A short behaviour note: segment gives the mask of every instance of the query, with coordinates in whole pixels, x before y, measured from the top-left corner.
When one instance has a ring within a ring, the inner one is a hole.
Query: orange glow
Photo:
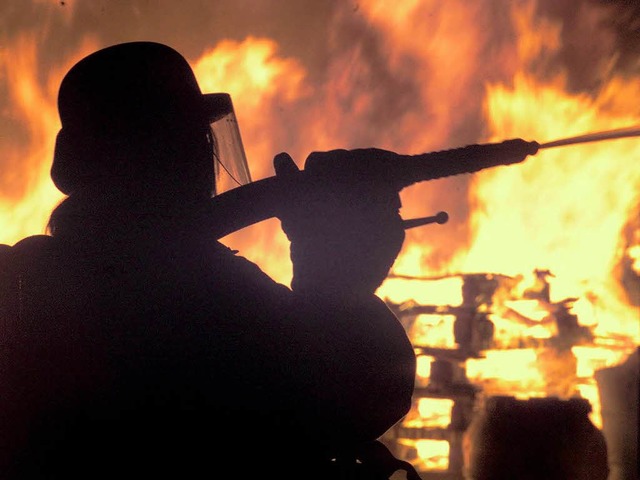
[[[544,381],[536,365],[537,358],[536,353],[533,349],[510,349],[508,350],[490,350],[484,352],[484,358],[478,359],[468,359],[467,364],[467,377],[474,383],[491,385],[488,394],[514,394],[520,398],[526,398],[530,396],[544,396]]]
[[[240,125],[252,176],[255,180],[274,175],[271,158],[282,149],[277,143],[279,125],[273,125],[274,112],[298,101],[310,92],[304,83],[306,73],[296,60],[280,58],[277,53],[277,44],[270,39],[249,37],[241,42],[225,40],[205,52],[194,64],[194,71],[203,92],[226,92],[231,95],[238,120]],[[276,280],[287,284],[291,277],[291,267],[288,261],[288,241],[280,229],[277,220],[271,220],[228,236],[224,242],[241,251],[242,255],[257,263]]]
[[[23,37],[18,40],[12,49],[6,49],[0,60],[7,70],[11,104],[17,121],[28,129],[31,143],[26,149],[16,148],[3,154],[13,156],[13,163],[18,165],[24,163],[30,167],[23,170],[25,174],[25,178],[14,178],[15,182],[26,181],[27,185],[20,186],[29,190],[27,199],[17,204],[0,202],[0,229],[3,233],[3,241],[13,243],[27,235],[35,233],[43,233],[47,217],[56,196],[55,191],[48,177],[48,168],[50,164],[44,160],[52,158],[54,138],[59,128],[54,100],[50,92],[42,90],[37,81],[37,48],[34,38]],[[13,184],[14,179],[3,177],[3,183]],[[3,173],[3,175],[21,175],[15,171]]]
[[[453,117],[465,112],[469,93],[473,91],[474,73],[483,69],[477,64],[483,61],[482,49],[485,33],[478,19],[484,7],[480,4],[461,0],[450,0],[445,3],[435,0],[396,2],[385,2],[381,0],[368,0],[359,3],[360,9],[374,25],[384,32],[392,65],[402,72],[404,68],[412,68],[404,63],[410,58],[413,66],[411,73],[417,83],[423,85],[420,98],[415,99],[425,108],[425,119],[418,115],[405,117],[402,130],[407,132],[406,138],[402,139],[406,151],[424,151],[425,142],[441,146],[443,139],[447,139],[455,122]]]
[[[521,279],[512,293],[520,296],[535,283],[530,273],[537,269],[549,269],[553,274],[550,283],[551,303],[572,297],[577,300],[567,313],[576,315],[581,326],[591,328],[595,336],[592,345],[576,345],[569,351],[556,351],[543,345],[558,333],[551,307],[538,300],[509,301],[496,295],[491,319],[495,326],[494,347],[503,349],[483,351],[483,358],[466,360],[466,372],[471,383],[482,386],[485,395],[510,395],[521,399],[549,396],[583,396],[592,404],[591,420],[598,427],[602,426],[600,401],[593,375],[595,370],[620,363],[640,342],[640,308],[629,304],[618,277],[617,267],[626,255],[634,271],[638,273],[638,230],[625,248],[622,233],[640,205],[640,142],[636,139],[619,140],[544,150],[517,167],[499,168],[483,171],[475,175],[469,200],[474,207],[470,219],[473,237],[469,249],[461,251],[446,267],[446,271],[479,272],[499,272]],[[614,77],[593,95],[567,93],[566,80],[562,72],[543,82],[527,70],[532,63],[560,46],[560,25],[534,18],[534,2],[524,2],[512,11],[514,24],[520,32],[517,45],[520,67],[514,74],[512,84],[486,84],[485,112],[490,132],[486,142],[521,137],[543,142],[582,134],[632,126],[640,123],[640,112],[632,98],[640,98],[640,80]],[[412,244],[396,263],[395,272],[420,276],[428,272],[415,272],[421,257]],[[429,338],[439,346],[446,346],[446,337],[432,332],[416,333],[414,325],[412,340],[422,342]],[[391,298],[398,280],[391,277],[380,290]],[[424,257],[429,255],[429,247],[425,247]],[[438,304],[433,296],[429,304]],[[407,267],[411,260],[414,268]]]
[[[632,267],[634,271],[640,275],[640,245],[635,245],[631,247],[630,247],[627,253],[628,253],[629,256],[633,261]]]
[[[423,421],[425,426],[433,427],[446,428],[448,427],[451,421],[451,413],[454,402],[450,399],[428,398],[420,398],[418,404],[418,410],[420,417]]]
[[[418,471],[446,471],[449,467],[449,460],[450,446],[449,442],[445,440],[427,439],[412,440],[403,439],[399,440],[400,445],[414,450],[417,457],[411,462]]]
[[[49,172],[56,136],[60,126],[56,106],[57,90],[62,77],[74,62],[94,50],[95,45],[88,39],[69,61],[48,73],[45,88],[38,81],[39,72],[38,65],[40,60],[36,38],[29,36],[21,36],[9,48],[3,49],[0,58],[0,68],[7,72],[7,82],[10,106],[15,123],[27,131],[30,144],[9,143],[3,152],[5,162],[14,168],[0,172],[0,183],[4,188],[0,188],[0,243],[13,244],[25,236],[44,233],[48,217],[52,209],[63,197],[54,186],[49,177]]]
[[[419,379],[424,380],[429,378],[431,369],[431,363],[434,359],[433,357],[425,355],[420,355],[417,351],[416,356],[416,374]]]
[[[273,175],[270,159],[279,151],[269,132],[272,109],[296,102],[309,93],[304,83],[306,72],[297,61],[279,57],[277,53],[278,45],[270,39],[249,37],[241,42],[226,40],[222,41],[213,48],[207,50],[193,63],[194,72],[204,93],[225,92],[231,95],[242,132],[253,177],[257,179]]]
[[[449,442],[441,440],[424,439],[415,441],[415,446],[420,462],[418,466],[425,470],[447,470],[449,466],[449,456],[450,446]]]
[[[461,289],[462,281],[460,277],[453,276],[434,280],[427,279],[423,280],[418,280],[410,278],[394,277],[389,277],[378,290],[377,294],[389,302],[401,304],[407,302],[422,304],[445,305],[456,306],[462,303]],[[406,257],[403,257],[403,261],[406,261]]]
[[[450,223],[411,230],[391,273],[376,293],[403,313],[418,305],[443,307],[437,314],[411,314],[401,319],[414,346],[459,349],[453,334],[456,318],[447,308],[463,306],[463,275],[489,271],[509,277],[510,283],[496,291],[491,302],[473,307],[487,315],[494,329],[490,346],[465,362],[467,379],[486,395],[511,395],[518,398],[583,396],[592,403],[592,423],[601,428],[600,400],[593,376],[598,369],[618,364],[640,344],[640,293],[635,291],[640,270],[640,138],[629,138],[541,150],[521,164],[489,169],[464,178],[440,180],[413,186],[401,192],[405,219],[432,214],[447,205],[451,207]],[[339,49],[335,37],[325,39],[332,53],[317,80],[303,60],[288,56],[275,39],[248,35],[240,40],[203,41],[202,54],[190,60],[203,92],[231,93],[254,180],[273,175],[272,156],[286,149],[301,167],[310,151],[374,146],[404,153],[416,153],[516,138],[542,142],[640,124],[640,78],[613,74],[603,64],[596,87],[577,89],[556,57],[564,52],[563,23],[540,16],[537,1],[505,2],[500,12],[488,11],[485,2],[426,0],[360,0],[355,13],[338,8],[331,22],[336,25],[352,13],[376,34],[376,65],[367,62],[364,41]],[[27,235],[43,232],[50,211],[62,197],[48,177],[58,123],[55,100],[61,77],[75,61],[100,46],[88,38],[77,51],[54,69],[39,71],[42,54],[34,37],[24,36],[0,51],[0,67],[6,71],[11,117],[27,133],[25,143],[0,138],[7,167],[0,175],[0,242],[11,244]],[[272,219],[233,234],[222,240],[284,285],[290,282],[289,244],[277,220]],[[426,438],[399,441],[417,451],[420,470],[447,470],[450,443]],[[416,398],[412,424],[447,428],[451,409],[450,402]],[[569,345],[556,346],[559,314],[578,319],[575,327],[588,334]],[[549,270],[549,300],[524,296],[541,285],[535,270]],[[417,385],[427,385],[433,357],[419,352]],[[493,27],[510,40],[491,43]],[[636,274],[631,288],[622,281]],[[72,18],[73,7],[65,9],[65,19]],[[381,109],[387,117],[371,121]]]
[[[437,347],[444,348],[455,348],[455,341],[453,335],[453,324],[456,318],[452,315],[438,315],[422,314],[417,316],[409,332],[411,338],[414,343],[421,346]]]

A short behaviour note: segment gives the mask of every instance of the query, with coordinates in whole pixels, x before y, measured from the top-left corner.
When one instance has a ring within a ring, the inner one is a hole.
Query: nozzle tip
[[[442,211],[435,215],[435,217],[436,223],[441,224],[443,224],[447,222],[449,218],[448,213],[443,211]]]
[[[529,142],[529,150],[528,154],[531,155],[535,155],[538,151],[540,148],[540,144],[536,141],[533,141]]]

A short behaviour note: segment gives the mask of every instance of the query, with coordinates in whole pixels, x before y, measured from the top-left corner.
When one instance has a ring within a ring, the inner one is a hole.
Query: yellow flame
[[[67,62],[49,71],[44,88],[38,80],[41,57],[36,37],[24,35],[17,38],[14,43],[4,50],[4,54],[0,58],[0,65],[7,73],[7,82],[9,97],[9,106],[17,126],[25,130],[28,138],[28,145],[22,147],[13,139],[2,139],[11,143],[3,147],[4,163],[9,166],[2,173],[1,182],[9,187],[2,190],[20,193],[11,198],[0,197],[0,230],[2,234],[0,241],[11,244],[28,235],[44,233],[49,214],[54,205],[62,198],[62,194],[56,190],[49,177],[49,173],[55,140],[60,125],[57,113],[56,99],[59,82],[72,63],[93,49],[94,43],[89,39],[81,45],[80,49]]]
[[[296,60],[278,57],[278,45],[270,39],[249,37],[242,41],[223,40],[214,47],[205,51],[201,57],[194,62],[194,71],[203,92],[228,92],[231,96],[242,133],[252,178],[258,179],[273,175],[272,157],[283,148],[276,143],[281,127],[273,122],[278,110],[288,107],[310,93],[304,82],[307,73]],[[225,243],[240,251],[243,256],[259,264],[261,268],[279,282],[287,284],[291,277],[291,265],[288,259],[288,241],[282,232],[276,220],[270,220],[261,224],[233,234],[224,239]]]
[[[390,302],[399,304],[407,302],[411,302],[423,305],[445,305],[456,306],[462,304],[462,293],[461,288],[462,282],[462,278],[458,276],[454,276],[433,280],[428,279],[422,280],[418,280],[409,278],[393,277],[386,280],[377,291],[378,295]]]
[[[410,329],[409,334],[415,345],[444,348],[456,348],[453,332],[453,325],[455,321],[455,316],[451,315],[442,315],[420,314],[415,319]]]
[[[633,270],[639,275],[640,275],[640,245],[635,245],[631,247],[630,247],[627,252],[628,256],[633,260],[632,266]]]
[[[272,39],[249,37],[242,41],[223,40],[213,48],[207,50],[194,62],[193,69],[203,92],[225,92],[231,95],[243,136],[246,141],[247,154],[253,178],[261,178],[274,174],[270,161],[274,154],[279,152],[278,146],[273,143],[271,130],[278,126],[270,124],[274,108],[282,108],[298,100],[309,92],[304,83],[306,71],[296,60],[278,57],[278,45]]]
[[[520,165],[493,169],[476,174],[469,198],[472,239],[440,272],[498,272],[522,279],[515,290],[495,296],[497,312],[490,317],[496,328],[494,346],[483,357],[465,362],[470,381],[483,387],[486,394],[507,394],[519,397],[580,394],[592,403],[594,423],[599,426],[599,401],[592,377],[596,369],[616,364],[640,343],[640,309],[630,304],[621,288],[617,268],[626,255],[636,273],[640,273],[640,231],[629,245],[622,243],[623,231],[640,203],[640,144],[635,138],[544,150]],[[535,1],[511,2],[515,49],[496,52],[491,66],[510,76],[510,82],[487,84],[483,93],[474,87],[484,59],[485,25],[478,21],[484,6],[463,0],[409,0],[392,4],[381,0],[364,0],[358,4],[360,13],[386,38],[383,47],[393,74],[406,75],[423,88],[415,100],[426,113],[410,113],[397,121],[404,136],[396,141],[408,152],[425,151],[427,147],[446,147],[466,113],[470,95],[484,94],[487,142],[519,137],[544,142],[559,138],[640,124],[640,110],[630,99],[640,98],[640,79],[611,77],[594,93],[570,93],[563,71],[543,81],[533,70],[561,48],[562,24],[536,17]],[[305,122],[308,146],[330,147],[351,141],[352,132],[338,121],[340,100],[360,87],[349,84],[353,60],[350,54],[330,62],[326,84],[312,91],[304,67],[296,60],[280,56],[277,44],[271,39],[250,37],[242,41],[224,40],[192,63],[203,92],[227,91],[233,97],[254,179],[273,174],[271,160],[293,127],[277,125],[278,111],[298,106],[311,97],[321,95],[323,115],[298,114]],[[36,39],[23,36],[3,51],[0,61],[8,74],[10,110],[29,136],[29,146],[3,146],[3,154],[15,168],[2,174],[3,185],[21,184],[26,192],[0,198],[1,242],[11,243],[28,234],[42,232],[50,209],[61,197],[47,177],[58,125],[54,91],[70,63],[48,73],[46,87],[37,82],[39,55]],[[536,345],[558,333],[541,302],[508,300],[532,286],[530,273],[542,267],[555,275],[551,283],[552,302],[576,296],[572,311],[595,335],[592,345],[579,345],[560,353],[543,347],[519,348],[529,340]],[[235,234],[228,242],[284,284],[290,277],[287,241],[274,220]],[[377,293],[392,302],[455,306],[462,303],[460,276],[439,282],[390,278]],[[452,315],[420,316],[408,323],[412,342],[455,349]],[[436,248],[423,239],[413,244],[411,235],[394,269],[412,276],[430,276],[423,262]],[[449,442],[424,439],[414,443],[426,469],[447,469]],[[353,102],[354,112],[365,112],[372,100],[365,90]],[[420,197],[403,197],[405,213],[430,197],[421,190]],[[429,375],[431,357],[418,357],[419,377],[423,380]],[[95,50],[95,43],[87,42],[74,58]],[[296,124],[294,135],[303,130]]]
[[[589,418],[596,428],[602,429],[603,425],[601,401],[597,385],[593,382],[589,382],[585,383],[581,383],[577,384],[577,389],[580,397],[588,400],[591,406],[591,410],[589,413]]]
[[[466,364],[468,377],[471,382],[484,386],[486,394],[497,395],[510,395],[520,398],[527,398],[533,396],[544,396],[545,388],[544,379],[537,365],[537,356],[534,349],[514,349],[505,350],[489,350],[484,352],[484,358],[470,358]]]
[[[423,472],[429,471],[438,472],[442,472],[449,469],[449,459],[451,447],[447,440],[425,439],[412,440],[410,439],[399,439],[398,442],[401,445],[413,450],[414,454],[417,458],[412,458],[411,463],[418,471]]]
[[[418,412],[422,420],[424,426],[439,428],[447,428],[451,422],[451,414],[454,403],[452,399],[442,398],[420,398],[418,404]]]
[[[444,440],[422,439],[415,442],[415,446],[418,456],[421,461],[419,467],[425,470],[447,470],[449,466],[450,443]]]
[[[422,355],[417,352],[416,359],[416,373],[417,377],[423,381],[427,380],[430,376],[431,370],[431,364],[434,359],[433,357],[426,355]]]
[[[617,365],[623,361],[628,354],[623,350],[618,350],[607,347],[603,347],[595,345],[577,345],[572,347],[572,351],[578,360],[577,365],[577,376],[585,378],[592,378],[596,370]]]
[[[490,318],[495,325],[494,348],[506,349],[484,351],[485,357],[465,362],[470,381],[483,387],[485,393],[513,395],[520,398],[581,395],[592,404],[591,420],[601,427],[600,402],[593,378],[595,369],[615,364],[640,344],[640,307],[631,305],[619,279],[619,267],[626,258],[636,276],[640,271],[640,236],[635,219],[635,236],[625,245],[623,231],[640,206],[640,142],[634,138],[543,150],[520,165],[487,170],[475,175],[470,195],[472,236],[469,245],[437,272],[426,272],[424,259],[430,258],[435,249],[427,243],[413,243],[411,233],[393,271],[416,277],[446,272],[499,272],[520,280],[515,289],[496,293]],[[536,1],[512,2],[511,20],[515,31],[515,55],[505,52],[498,68],[513,69],[512,81],[485,85],[485,113],[488,130],[487,142],[520,137],[542,143],[566,137],[639,125],[640,111],[632,99],[640,98],[640,81],[635,77],[607,77],[609,65],[603,65],[603,86],[595,93],[569,93],[565,73],[557,68],[555,76],[543,78],[533,72],[544,67],[562,46],[562,23],[537,16]],[[388,37],[388,50],[394,66],[400,68],[406,55],[418,66],[417,81],[424,81],[423,105],[435,114],[428,133],[436,143],[446,138],[452,124],[450,114],[464,114],[464,102],[469,94],[469,76],[474,70],[474,51],[483,42],[479,11],[455,1],[450,3],[406,1],[392,7],[379,0],[369,0],[359,4],[369,18]],[[549,280],[551,303],[576,298],[569,312],[594,334],[593,345],[577,345],[568,351],[557,351],[546,343],[559,333],[549,306],[538,300],[514,300],[536,285],[531,273],[538,269],[549,269],[555,276]],[[442,295],[422,282],[395,277],[388,279],[377,292],[394,303],[438,305],[453,305],[453,295]],[[438,321],[411,320],[409,332],[413,341],[451,347],[450,327],[437,329]],[[416,197],[403,196],[404,211],[411,211]],[[423,145],[423,137],[402,140],[404,145]],[[425,383],[426,361],[420,360],[420,383]],[[465,35],[451,35],[448,30],[454,26]],[[421,71],[428,71],[428,78],[421,79]],[[425,66],[438,65],[437,72]]]

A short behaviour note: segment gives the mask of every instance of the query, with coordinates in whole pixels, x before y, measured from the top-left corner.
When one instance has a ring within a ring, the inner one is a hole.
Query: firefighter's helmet
[[[121,182],[165,182],[162,186],[186,191],[190,189],[209,195],[233,187],[228,181],[243,184],[251,180],[231,99],[227,93],[202,93],[192,69],[186,59],[173,48],[154,42],[130,42],[107,47],[89,55],[73,66],[62,81],[57,99],[62,128],[58,134],[51,172],[52,179],[59,190],[66,194],[101,183],[105,184]]]

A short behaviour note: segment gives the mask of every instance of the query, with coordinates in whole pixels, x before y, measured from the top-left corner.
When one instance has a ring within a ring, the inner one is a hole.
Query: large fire
[[[377,293],[393,305],[416,304],[456,307],[463,302],[460,291],[464,275],[486,272],[510,279],[508,291],[498,289],[492,301],[491,320],[495,326],[495,340],[479,357],[466,362],[468,378],[490,392],[520,397],[581,395],[592,403],[591,421],[601,427],[600,402],[593,375],[597,369],[618,364],[640,344],[640,140],[622,139],[544,150],[519,165],[485,170],[468,179],[446,179],[413,186],[402,192],[404,218],[449,210],[450,224],[412,229],[390,276]],[[375,146],[410,154],[519,137],[540,142],[640,124],[640,79],[605,73],[598,89],[573,91],[564,69],[547,67],[562,44],[560,23],[536,16],[536,2],[505,2],[510,8],[491,20],[511,27],[512,45],[492,51],[484,40],[487,13],[473,2],[406,1],[393,3],[371,0],[358,2],[357,15],[385,41],[377,46],[388,63],[382,78],[372,64],[358,63],[366,46],[358,43],[341,52],[337,36],[325,39],[336,50],[321,81],[310,81],[311,74],[297,58],[283,56],[275,39],[250,35],[241,40],[220,40],[191,61],[204,92],[225,91],[232,95],[254,180],[272,175],[271,157],[286,148],[302,168],[305,156],[313,150]],[[96,40],[87,40],[53,70],[39,71],[40,52],[35,36],[23,35],[0,52],[11,120],[25,133],[13,143],[9,133],[2,138],[3,170],[0,174],[0,243],[12,244],[29,234],[43,233],[49,213],[61,198],[48,177],[58,123],[55,98],[62,75],[76,60],[100,47]],[[276,220],[268,220],[222,239],[279,281],[289,283],[288,244]],[[412,342],[454,350],[453,318],[445,312],[421,316],[411,325]],[[540,345],[557,334],[553,311],[568,298],[567,309],[592,336],[561,353]],[[414,423],[446,425],[450,402],[419,403]],[[416,443],[415,447],[427,466],[437,468],[448,455],[448,446]],[[541,280],[534,272],[548,272],[549,297],[546,301],[521,295]],[[479,117],[484,127],[472,134],[464,127],[463,117]],[[431,356],[419,356],[419,379],[429,378]],[[395,86],[397,96],[385,98],[379,81]],[[385,112],[384,121],[366,123],[381,109]],[[332,19],[339,26],[347,14],[343,11]]]

